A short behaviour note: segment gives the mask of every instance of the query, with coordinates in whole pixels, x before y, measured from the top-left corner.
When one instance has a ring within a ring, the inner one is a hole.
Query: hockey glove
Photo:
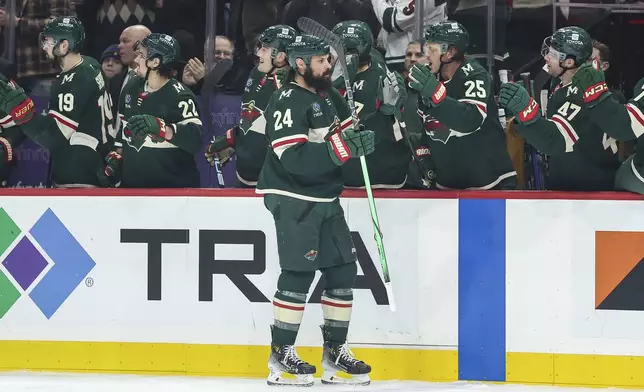
[[[121,173],[122,157],[117,151],[111,151],[104,160],[106,164],[104,169],[101,173],[100,171],[98,176],[99,184],[104,187],[115,187],[121,180]]]
[[[343,132],[333,132],[327,140],[327,145],[329,149],[329,153],[334,163],[339,166],[343,164],[349,159],[353,157],[365,156],[371,153],[375,150],[375,132],[368,130],[364,130],[364,126],[360,125],[359,130],[356,132],[353,128],[349,128]]]
[[[0,111],[4,112],[10,115],[17,126],[25,123],[32,119],[35,113],[35,106],[32,100],[27,96],[22,88],[18,86],[12,81],[8,82],[0,81]]]
[[[205,148],[205,158],[211,166],[215,166],[215,156],[220,160],[220,165],[224,166],[224,159],[227,157],[226,161],[229,161],[234,153],[235,139],[238,127],[236,126],[227,130],[225,134],[218,137],[214,137],[210,144]],[[221,154],[219,153],[225,150],[233,150],[231,151],[227,151]]]
[[[499,97],[499,105],[509,111],[515,116],[516,120],[523,124],[527,125],[533,123],[539,119],[541,115],[540,108],[537,102],[531,97],[524,87],[516,83],[511,82],[503,84],[500,90]]]
[[[590,61],[582,64],[572,78],[572,83],[580,89],[583,93],[584,102],[591,107],[594,106],[610,96],[611,94],[605,81],[604,71],[597,69]]]
[[[416,64],[411,69],[409,73],[410,87],[418,91],[419,91],[424,103],[431,107],[439,106],[447,96],[447,92],[446,88],[436,77],[431,71],[428,65],[424,64]]]
[[[166,133],[165,131],[166,125],[164,120],[150,115],[142,114],[132,116],[128,121],[128,129],[130,129],[134,138],[139,139],[137,138],[146,137],[143,135],[149,135],[153,142],[158,143],[166,141],[165,137]]]
[[[333,87],[342,92],[346,90],[345,80],[344,76],[342,72],[342,68],[339,63],[339,60],[337,60],[334,65],[331,75],[331,79]],[[351,54],[346,55],[347,70],[349,74],[349,80],[352,81],[354,80],[358,70],[359,66],[358,56]]]
[[[0,137],[0,167],[3,167],[7,165],[12,163],[14,158],[13,154],[13,150],[10,141],[3,137]]]
[[[387,76],[383,78],[379,93],[380,106],[379,109],[384,115],[393,115],[400,121],[402,118],[402,108],[407,99],[407,93],[403,77],[399,73],[388,71]]]

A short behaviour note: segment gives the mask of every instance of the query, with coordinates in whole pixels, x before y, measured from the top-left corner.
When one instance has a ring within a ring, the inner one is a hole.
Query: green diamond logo
[[[16,239],[20,235],[21,231],[14,221],[9,216],[4,209],[0,208],[0,256],[5,253],[10,246]],[[6,313],[20,297],[20,293],[6,276],[0,271],[0,318],[2,318]]]

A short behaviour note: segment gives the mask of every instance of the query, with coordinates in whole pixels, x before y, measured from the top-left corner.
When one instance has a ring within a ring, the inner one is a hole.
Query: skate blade
[[[313,374],[301,374],[295,375],[288,373],[276,371],[271,371],[267,379],[267,384],[270,386],[285,386],[306,387],[310,387],[314,385],[314,381]]]
[[[322,376],[321,379],[322,384],[331,385],[345,385],[362,386],[366,386],[370,384],[371,380],[368,374],[350,375],[346,373],[342,372],[331,372],[325,371]],[[340,373],[342,377],[338,375]]]

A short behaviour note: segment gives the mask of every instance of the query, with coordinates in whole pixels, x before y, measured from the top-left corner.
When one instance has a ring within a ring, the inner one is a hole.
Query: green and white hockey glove
[[[352,128],[349,128],[344,131],[333,132],[327,140],[327,144],[330,156],[336,165],[341,166],[348,160],[353,157],[365,156],[371,153],[375,150],[375,132],[368,130],[364,130],[364,126],[360,124],[358,132]]]
[[[345,81],[339,61],[336,61],[334,65],[333,69],[331,73],[331,79],[333,87],[343,92],[346,88]],[[355,78],[357,71],[359,67],[359,63],[358,56],[351,54],[346,55],[347,70],[349,74],[349,80],[352,82]]]
[[[387,71],[387,76],[383,78],[379,91],[379,97],[380,105],[379,110],[386,115],[393,115],[400,121],[402,118],[402,108],[407,99],[407,93],[403,76],[396,72]]]
[[[428,65],[424,64],[416,64],[410,69],[409,76],[410,81],[409,86],[419,92],[425,104],[435,107],[439,106],[447,96],[447,91],[445,86],[436,77],[431,71]]]
[[[593,60],[593,62],[587,62],[580,66],[579,68],[572,78],[572,83],[580,89],[583,93],[584,102],[591,107],[594,106],[610,96],[611,94],[605,81],[604,73]]]
[[[166,141],[166,130],[165,132],[166,125],[164,120],[150,115],[142,114],[139,115],[135,115],[128,119],[128,128],[131,132],[133,137],[136,139],[149,135],[153,142],[158,143]]]
[[[532,98],[524,87],[514,82],[502,84],[499,95],[499,105],[513,114],[520,123],[527,125],[533,123],[539,119],[541,115],[540,107],[538,103]]]
[[[236,126],[227,130],[225,134],[218,137],[214,137],[210,144],[206,147],[204,155],[207,161],[211,166],[215,166],[215,158],[218,158],[222,167],[230,160],[234,154],[235,139],[238,127]]]
[[[9,114],[17,126],[25,123],[32,119],[35,113],[35,106],[31,98],[30,98],[25,94],[24,90],[12,81],[8,82],[0,81],[0,111]]]

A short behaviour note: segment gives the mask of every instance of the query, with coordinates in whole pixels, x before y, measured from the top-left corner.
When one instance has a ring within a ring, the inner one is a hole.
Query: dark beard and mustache
[[[314,77],[311,69],[309,66],[305,72],[303,76],[305,83],[316,90],[327,90],[331,88],[332,84],[329,72],[326,72],[323,76],[319,77]]]

